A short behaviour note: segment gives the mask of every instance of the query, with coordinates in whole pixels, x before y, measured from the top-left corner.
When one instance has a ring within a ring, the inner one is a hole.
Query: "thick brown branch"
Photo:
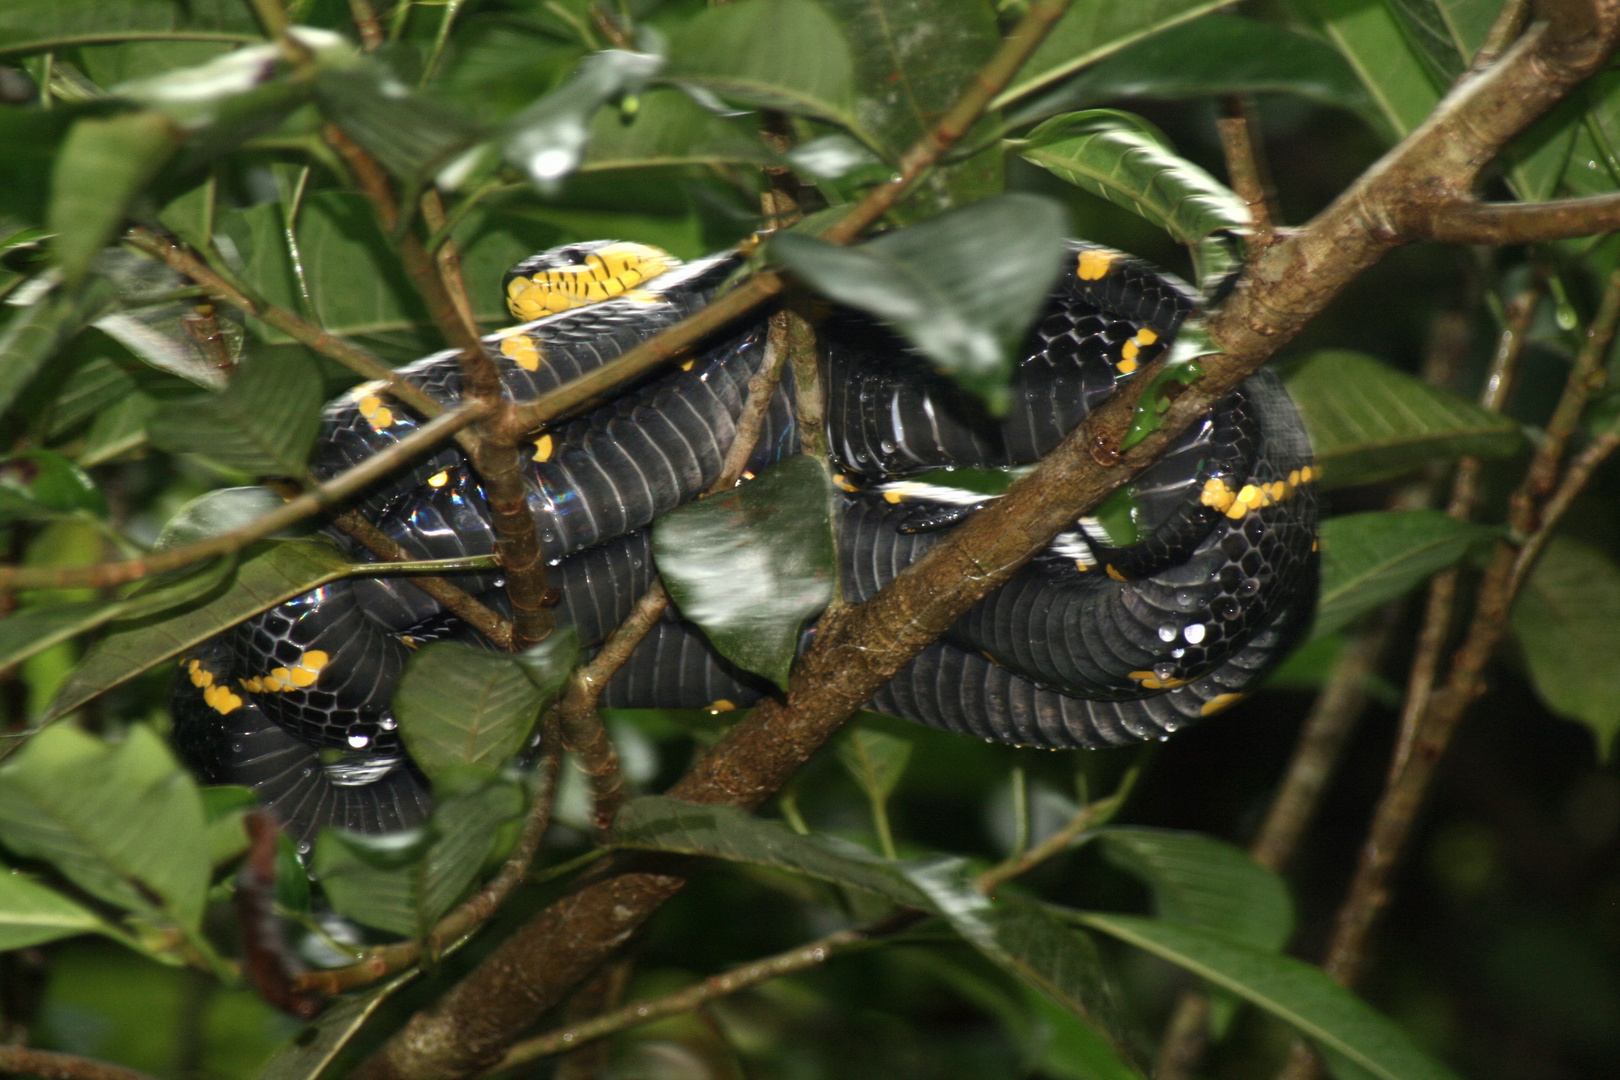
[[[36,1076],[48,1080],[155,1080],[147,1074],[109,1063],[67,1054],[31,1049],[18,1046],[0,1045],[0,1074]]]
[[[1427,239],[1446,243],[1508,245],[1590,236],[1620,230],[1620,195],[1602,195],[1536,203],[1483,203],[1470,200],[1456,200],[1433,206],[1415,207],[1401,219],[1400,229],[1409,239]]]
[[[477,403],[467,403],[420,427],[385,450],[291,500],[238,530],[138,558],[80,567],[22,567],[0,566],[0,592],[27,588],[104,587],[120,585],[154,574],[183,567],[207,558],[233,553],[301,520],[331,508],[487,414]]]

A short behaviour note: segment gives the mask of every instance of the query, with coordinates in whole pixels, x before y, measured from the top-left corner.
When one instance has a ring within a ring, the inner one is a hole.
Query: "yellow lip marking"
[[[1243,699],[1246,695],[1242,693],[1227,693],[1216,696],[1202,706],[1199,714],[1206,717],[1230,707]]]
[[[530,372],[538,370],[540,362],[540,353],[534,340],[526,334],[520,334],[502,339],[500,350],[502,355],[510,359],[519,367]]]
[[[428,479],[427,483],[430,487],[439,488],[445,486],[448,481],[448,470],[442,470]]]
[[[535,451],[531,459],[539,462],[546,462],[550,460],[554,450],[554,438],[549,434],[543,434],[539,439],[535,440]]]
[[[1078,275],[1082,280],[1091,281],[1099,280],[1106,276],[1115,258],[1114,253],[1092,250],[1080,252],[1078,263]]]
[[[380,431],[392,425],[395,419],[390,409],[382,404],[380,398],[375,395],[370,395],[361,399],[357,404],[358,410],[362,416],[374,429]]]

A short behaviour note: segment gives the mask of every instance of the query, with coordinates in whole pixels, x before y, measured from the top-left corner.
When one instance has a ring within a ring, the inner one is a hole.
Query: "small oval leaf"
[[[1340,629],[1355,618],[1403,594],[1464,557],[1470,549],[1499,535],[1498,531],[1487,526],[1458,520],[1434,509],[1348,515],[1328,520],[1321,528],[1322,578],[1320,601],[1311,637],[1318,638]]]

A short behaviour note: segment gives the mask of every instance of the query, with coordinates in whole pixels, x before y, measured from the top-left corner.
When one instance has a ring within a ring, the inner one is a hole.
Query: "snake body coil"
[[[1315,590],[1315,506],[1308,444],[1294,406],[1272,376],[1251,377],[1092,517],[1083,518],[912,662],[872,700],[873,708],[985,738],[1050,747],[1096,747],[1159,738],[1238,699],[1308,623]],[[1126,377],[1168,347],[1196,300],[1184,285],[1110,249],[1071,242],[1071,264],[1029,337],[1007,417],[995,418],[882,328],[850,313],[836,313],[821,329],[829,443],[846,496],[838,544],[847,600],[868,599],[979,503],[935,470],[1018,467],[1047,453]],[[342,580],[287,602],[196,649],[183,662],[174,700],[176,745],[208,780],[250,785],[296,836],[307,840],[322,825],[381,832],[419,822],[430,804],[425,784],[401,746],[390,700],[410,652],[427,641],[478,637],[402,576]],[[532,445],[529,506],[561,600],[556,612],[588,648],[604,639],[654,577],[648,527],[657,516],[693,498],[718,476],[752,377],[765,354],[762,323],[700,343],[686,363],[541,436]],[[739,262],[729,253],[684,265],[654,249],[605,241],[556,249],[520,263],[506,278],[513,313],[532,321],[486,338],[511,397],[526,402],[592,370],[701,307]],[[491,552],[495,537],[477,479],[455,449],[445,449],[365,492],[357,507],[415,559]],[[695,627],[671,614],[652,631],[609,685],[602,703],[615,708],[750,705],[769,688],[720,659]],[[329,404],[313,471],[329,477],[394,443],[418,422],[369,385]],[[758,471],[798,449],[789,384],[771,401],[750,468]],[[442,352],[401,368],[400,375],[445,403],[460,394],[457,358]],[[498,576],[461,574],[457,584],[499,609],[506,603]]]

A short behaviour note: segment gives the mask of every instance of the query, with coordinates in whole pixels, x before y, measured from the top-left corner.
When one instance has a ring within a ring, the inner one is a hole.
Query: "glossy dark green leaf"
[[[62,391],[50,405],[43,429],[46,438],[54,440],[68,433],[103,410],[126,398],[136,390],[136,382],[133,376],[116,362],[104,356],[96,356],[83,364],[70,376]]]
[[[378,160],[388,171],[412,184],[423,180],[482,137],[479,126],[452,109],[412,94],[396,77],[379,63],[369,61],[320,72],[313,86],[323,114]]]
[[[179,147],[183,138],[175,123],[161,112],[149,110],[104,117],[87,117],[79,120],[65,138],[54,168],[47,222],[55,236],[52,245],[54,260],[61,271],[64,283],[71,287],[84,277],[97,253],[110,242],[137,193]]]
[[[831,0],[824,6],[838,23],[851,48],[858,118],[881,154],[891,162],[899,159],[949,108],[994,51],[1000,37],[992,5],[951,0]],[[890,216],[902,224],[928,219],[946,210],[998,194],[1004,187],[1001,150],[993,146],[967,160],[935,168],[924,175]],[[976,132],[966,142],[976,142]]]
[[[8,409],[49,358],[75,334],[116,304],[113,287],[107,282],[97,279],[72,287],[55,288],[12,316],[0,336],[0,410]]]
[[[1431,112],[1439,100],[1439,90],[1424,61],[1411,44],[1387,4],[1350,0],[1292,0],[1292,7],[1314,25],[1354,69],[1383,120],[1384,133],[1392,141],[1410,132]]]
[[[1313,966],[1176,923],[1122,915],[1085,914],[1077,917],[1084,924],[1133,944],[1240,996],[1291,1026],[1324,1049],[1380,1080],[1454,1080],[1454,1074],[1419,1050],[1402,1030]]]
[[[107,902],[189,932],[196,930],[202,912],[209,872],[202,805],[196,786],[158,736],[142,725],[132,725],[122,743],[113,746],[69,726],[56,726],[40,733],[0,769],[0,833],[7,847],[19,855],[48,861],[87,893]]]
[[[330,544],[307,541],[269,542],[249,551],[227,588],[201,603],[174,614],[144,617],[116,625],[89,650],[49,707],[43,721],[47,723],[74,710],[109,689],[244,620],[290,598],[350,573],[351,567]]]
[[[903,775],[912,750],[912,742],[876,728],[856,725],[848,727],[839,737],[836,746],[839,761],[871,800],[882,802],[892,794]]]
[[[112,460],[147,444],[146,426],[157,413],[159,403],[150,395],[137,390],[97,414],[86,435],[83,448],[76,457],[77,463],[86,468]]]
[[[588,138],[581,171],[696,165],[743,164],[762,165],[776,160],[757,135],[757,121],[741,120],[719,116],[695,103],[688,95],[671,88],[654,88],[641,95],[634,115],[626,119],[613,109],[598,109],[588,124]]]
[[[165,404],[148,428],[153,443],[175,452],[192,452],[230,468],[261,476],[302,476],[319,429],[323,387],[316,364],[301,356],[287,355],[274,358],[255,357],[237,368],[224,392]]]
[[[393,702],[402,737],[414,760],[435,782],[460,771],[493,778],[524,744],[545,706],[553,699],[577,658],[577,642],[572,632],[564,627],[521,656],[481,651],[450,641],[428,645],[412,656],[401,678]]]
[[[350,1045],[363,1026],[395,991],[416,977],[417,969],[412,968],[378,988],[347,996],[335,1002],[314,1021],[302,1029],[257,1072],[257,1080],[318,1080],[337,1055]]]
[[[244,527],[266,514],[284,505],[284,500],[272,490],[261,485],[214,489],[184,505],[165,523],[154,545],[154,550],[161,551],[221,535]]]
[[[1517,425],[1510,419],[1483,409],[1461,397],[1433,387],[1365,355],[1342,351],[1324,351],[1313,354],[1289,371],[1285,381],[1307,425],[1323,484],[1330,487],[1376,482],[1416,470],[1429,462],[1465,456],[1500,457],[1516,453],[1524,443]]]
[[[856,109],[855,70],[849,42],[829,12],[811,0],[747,0],[706,9],[670,34],[667,79],[744,106],[771,108],[829,120],[851,131],[870,146],[878,143],[859,120]]]
[[[805,456],[794,456],[737,488],[684,505],[655,521],[653,532],[653,555],[671,598],[686,619],[699,625],[721,654],[737,666],[764,676],[785,688],[804,624],[820,612],[831,599],[836,555],[831,520],[833,486],[824,464]]]
[[[1439,85],[1448,85],[1464,72],[1486,36],[1501,7],[1498,0],[1389,0],[1386,5],[1406,31],[1407,36]]]
[[[1372,101],[1351,67],[1339,52],[1323,41],[1274,23],[1216,12],[1158,32],[1097,63],[1046,94],[1023,103],[1017,116],[1049,115],[1127,98],[1177,100],[1231,94],[1285,94],[1367,115],[1376,115]]]
[[[1005,411],[1013,359],[1010,353],[1022,340],[1060,270],[1067,216],[1055,202],[1017,193],[973,204],[903,230],[894,231],[854,248],[838,248],[797,234],[777,234],[769,252],[821,293],[880,318],[998,413]]]
[[[501,826],[522,814],[524,803],[521,787],[514,783],[497,783],[440,796],[425,830],[428,842],[424,851],[401,866],[382,865],[366,847],[378,839],[323,830],[317,840],[311,866],[336,911],[363,924],[404,936],[421,936],[463,896],[498,840]]]
[[[1357,617],[1413,589],[1434,574],[1456,563],[1475,547],[1498,535],[1497,530],[1475,523],[1460,521],[1434,510],[1357,513],[1327,520],[1321,530],[1322,570],[1321,598],[1311,636],[1317,638],[1341,628]]]
[[[551,190],[560,180],[578,166],[584,153],[593,117],[604,104],[623,95],[638,93],[663,66],[660,58],[648,54],[609,50],[587,56],[567,83],[536,101],[507,122],[501,140],[501,151],[507,161],[533,179],[544,190]]]
[[[1207,172],[1175,154],[1153,127],[1134,115],[1113,110],[1089,110],[1050,118],[1017,143],[1019,155],[1071,183],[1144,217],[1190,248],[1201,287],[1210,291],[1238,267],[1233,238],[1248,229],[1250,219],[1246,204]]]
[[[102,517],[107,513],[105,499],[90,477],[65,457],[47,450],[30,450],[0,458],[0,522],[24,520],[42,520],[81,513]]]
[[[106,924],[95,913],[58,892],[0,863],[0,951],[18,949],[80,934],[100,931]]]
[[[177,39],[196,38],[230,41],[261,41],[249,7],[238,0],[195,0],[183,4],[168,0],[9,0],[0,7],[0,53],[23,55],[84,44],[172,36]]]
[[[990,901],[977,891],[961,860],[939,860],[929,863],[908,864],[907,877],[932,899],[931,907],[945,917],[962,938],[1027,985],[1033,987],[1097,1032],[1113,1052],[1109,1072],[1139,1075],[1113,999],[1112,987],[1092,939],[1034,903],[1017,897]]]
[[[1608,759],[1620,728],[1620,568],[1602,552],[1582,542],[1563,537],[1554,537],[1529,577],[1512,613],[1513,626],[1538,694],[1551,710],[1591,729],[1601,756]]]
[[[631,799],[616,816],[612,840],[619,847],[702,855],[770,867],[882,895],[902,905],[932,909],[929,896],[909,881],[899,870],[852,845],[834,845],[816,838],[799,835],[778,822],[762,820],[730,806],[700,806],[660,795]]]
[[[1053,84],[1110,55],[1154,33],[1176,25],[1222,6],[1217,0],[1137,0],[1131,3],[1074,3],[1007,87],[995,100],[992,107],[1000,108]]]

